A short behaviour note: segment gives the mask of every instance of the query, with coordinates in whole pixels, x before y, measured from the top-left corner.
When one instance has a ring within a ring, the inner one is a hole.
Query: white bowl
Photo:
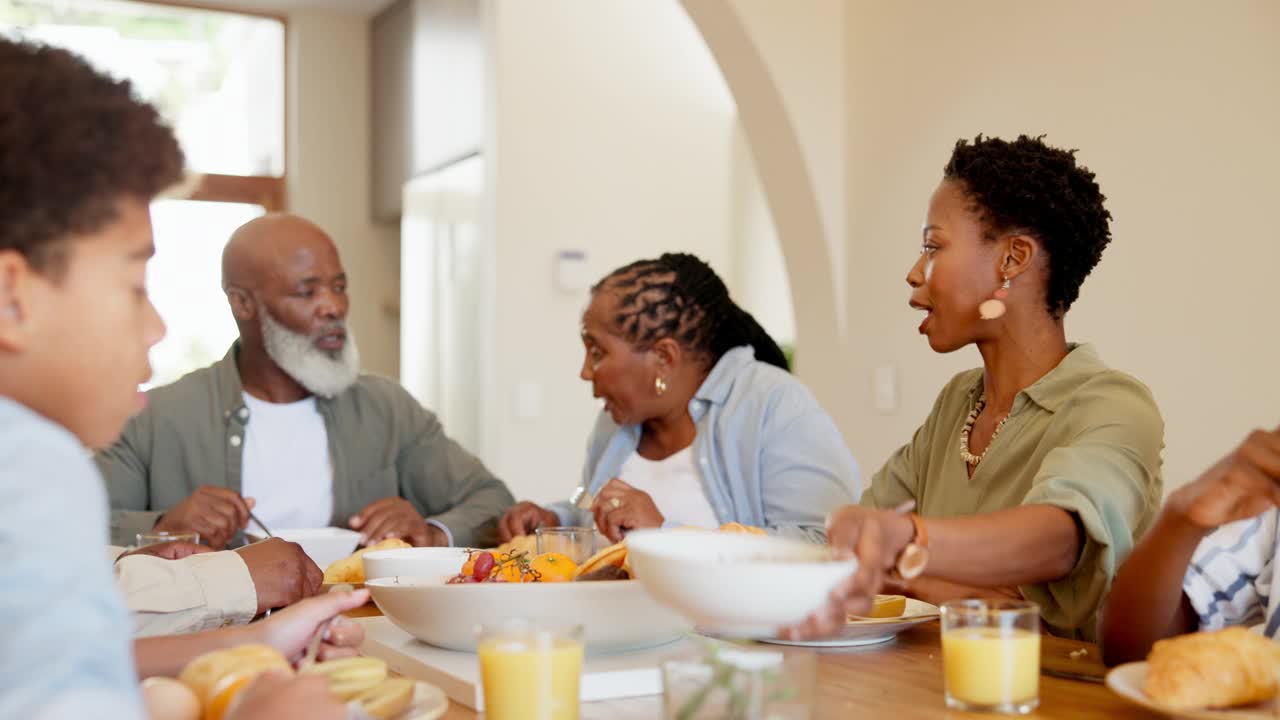
[[[405,548],[372,551],[362,555],[365,581],[384,577],[407,576],[446,577],[457,574],[467,558],[467,550],[460,548],[431,547]]]
[[[326,528],[302,528],[273,530],[273,536],[284,540],[298,543],[303,550],[322,571],[332,563],[347,557],[355,551],[360,539],[360,533],[348,529],[330,527]],[[251,540],[262,538],[250,535]]]
[[[636,580],[545,583],[483,583],[446,585],[447,576],[397,576],[365,581],[378,607],[394,624],[423,642],[448,649],[469,652],[475,651],[475,627],[515,617],[584,626],[584,643],[590,652],[613,652],[665,645],[690,629],[690,624],[677,614],[654,601]]]
[[[857,559],[835,561],[827,546],[771,536],[677,530],[641,530],[627,534],[629,561],[636,577],[654,598],[686,616],[703,632],[741,638],[771,638],[782,628],[798,623],[824,604],[833,588],[856,571]]]

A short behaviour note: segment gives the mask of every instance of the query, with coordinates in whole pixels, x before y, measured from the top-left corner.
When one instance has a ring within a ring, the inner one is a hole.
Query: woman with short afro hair
[[[1091,171],[1077,163],[1074,150],[1061,150],[1026,135],[1011,141],[980,136],[958,142],[928,205],[920,254],[907,275],[911,306],[925,313],[919,329],[935,352],[948,353],[973,345],[982,359],[982,367],[959,374],[944,387],[924,423],[874,476],[859,505],[841,508],[831,516],[830,543],[850,550],[872,533],[886,571],[906,593],[933,603],[968,597],[1028,599],[1038,603],[1046,630],[1058,635],[1094,639],[1097,610],[1118,567],[1153,520],[1162,495],[1161,460],[1163,421],[1149,390],[1137,380],[1104,364],[1092,345],[1068,343],[1064,318],[1111,238],[1105,199]],[[838,613],[830,609],[796,632],[801,635],[829,632]],[[922,575],[901,581],[902,570],[916,570],[923,559]]]

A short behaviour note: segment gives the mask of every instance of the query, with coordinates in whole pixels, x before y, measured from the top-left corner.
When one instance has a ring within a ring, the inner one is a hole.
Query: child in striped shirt
[[[1280,588],[1276,588],[1277,508],[1280,503],[1280,429],[1254,432],[1240,446],[1191,483],[1173,493],[1149,533],[1140,541],[1116,577],[1102,620],[1104,655],[1109,664],[1144,659],[1156,640],[1198,630],[1215,630],[1230,626],[1249,626],[1274,639],[1280,626],[1280,615],[1276,606]]]

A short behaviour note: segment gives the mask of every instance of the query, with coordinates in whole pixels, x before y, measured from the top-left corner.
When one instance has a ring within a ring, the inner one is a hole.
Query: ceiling
[[[200,0],[200,4],[211,7],[224,7],[230,9],[257,10],[273,12],[286,12],[294,10],[325,10],[343,12],[356,15],[373,15],[392,4],[393,0]]]

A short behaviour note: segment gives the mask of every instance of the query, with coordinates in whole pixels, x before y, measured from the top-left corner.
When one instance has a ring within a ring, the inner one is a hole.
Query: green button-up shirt
[[[496,540],[496,519],[515,502],[508,489],[480,461],[446,436],[440,422],[396,382],[381,376],[362,374],[354,385],[333,398],[316,398],[316,407],[324,419],[333,471],[333,526],[346,527],[349,517],[377,499],[399,496],[409,500],[424,517],[445,526],[458,546],[488,546]],[[236,362],[237,343],[219,362],[187,375],[172,384],[148,391],[148,408],[130,420],[118,442],[95,456],[111,497],[113,543],[132,544],[136,533],[151,529],[162,512],[189,497],[200,484],[223,486],[240,493],[244,434],[250,419]]]
[[[910,443],[898,450],[875,476],[861,503],[886,509],[913,498],[924,517],[966,516],[1033,504],[1058,506],[1078,517],[1087,537],[1074,570],[1059,580],[1020,588],[1023,595],[1041,606],[1043,619],[1053,634],[1094,640],[1097,613],[1116,571],[1154,519],[1162,498],[1161,452],[1163,448],[1163,420],[1148,388],[1130,376],[1106,367],[1090,345],[1073,346],[1061,364],[1016,396],[1010,416],[971,477],[959,453],[961,429],[984,388],[982,368],[960,373],[942,390],[931,412]]]

